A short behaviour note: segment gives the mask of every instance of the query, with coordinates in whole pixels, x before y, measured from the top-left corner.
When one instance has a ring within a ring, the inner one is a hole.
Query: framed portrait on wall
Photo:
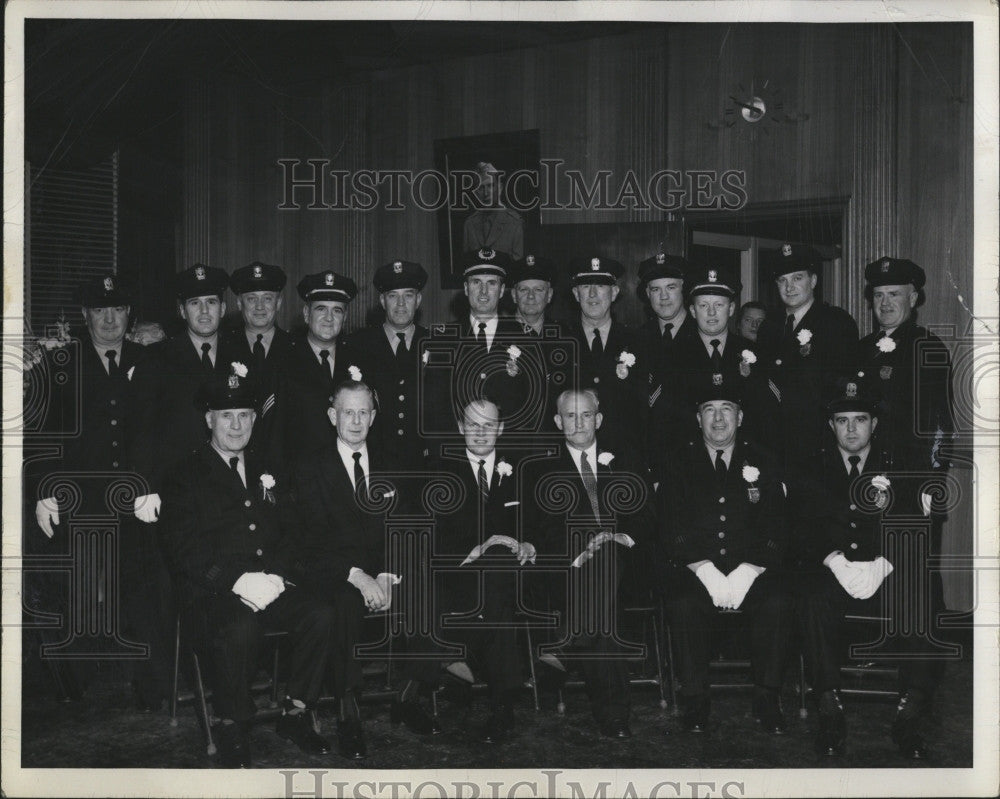
[[[470,250],[489,249],[504,252],[514,260],[523,258],[526,247],[537,241],[540,222],[538,179],[540,152],[540,132],[536,129],[439,140],[435,141],[435,162],[437,170],[446,177],[449,188],[449,201],[439,212],[439,229],[442,289],[461,288],[461,262],[463,253]]]

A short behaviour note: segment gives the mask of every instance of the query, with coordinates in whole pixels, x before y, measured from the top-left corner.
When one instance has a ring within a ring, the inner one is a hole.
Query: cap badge
[[[478,255],[480,259],[489,261],[495,258],[495,251],[489,248],[483,248],[478,251]]]
[[[884,259],[881,265],[881,271],[884,273],[888,272],[890,267],[890,263],[889,259]]]
[[[253,279],[260,279],[263,277],[262,268],[259,264],[253,267]]]
[[[334,285],[334,275],[331,271],[325,274],[324,279],[325,285],[331,287]]]
[[[114,283],[113,278],[109,276],[104,278],[103,282],[104,290],[109,292],[114,290]]]
[[[591,267],[592,271],[598,271],[600,268],[600,258],[591,258]]]
[[[782,247],[782,254],[784,257],[788,257],[792,255],[792,246],[789,244],[784,244]]]
[[[857,393],[858,387],[856,383],[852,382],[848,382],[846,385],[846,397],[852,399],[857,398]]]
[[[239,377],[235,374],[230,374],[228,378],[228,386],[231,390],[239,388]]]
[[[535,257],[532,255],[528,255],[526,258],[526,265],[529,266],[534,266],[535,264]]]
[[[656,255],[656,262],[659,266],[665,263],[665,254],[661,252]]]
[[[717,282],[718,278],[717,271],[715,270],[709,270],[708,274],[708,278],[709,282]]]
[[[403,270],[403,266],[401,261],[395,261],[392,266],[394,274],[401,274]]]
[[[206,276],[204,267],[198,265],[195,269],[195,278],[198,280],[204,280]]]

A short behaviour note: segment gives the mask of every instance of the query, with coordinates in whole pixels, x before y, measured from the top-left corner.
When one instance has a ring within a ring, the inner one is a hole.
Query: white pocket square
[[[520,504],[519,501],[510,501],[512,502],[508,502],[504,503],[504,507],[509,507],[516,506]]]

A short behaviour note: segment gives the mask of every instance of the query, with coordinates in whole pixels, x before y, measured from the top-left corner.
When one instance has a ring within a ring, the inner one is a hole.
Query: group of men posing
[[[28,551],[52,555],[69,547],[72,508],[55,489],[58,475],[90,479],[81,492],[98,506],[119,474],[139,477],[133,512],[116,515],[124,572],[122,600],[127,634],[152,648],[135,673],[139,707],[155,710],[166,695],[173,607],[205,657],[224,766],[250,766],[251,686],[265,629],[289,632],[288,689],[276,732],[312,754],[331,751],[308,713],[325,692],[337,697],[339,754],[362,759],[367,751],[358,700],[366,617],[388,610],[431,622],[409,626],[392,718],[420,735],[441,731],[421,702],[446,668],[456,679],[488,683],[491,713],[478,739],[496,743],[510,736],[524,670],[514,642],[518,625],[532,624],[539,683],[557,685],[578,667],[602,735],[629,738],[629,664],[637,648],[618,631],[621,608],[663,596],[669,614],[686,731],[708,728],[710,637],[722,610],[744,613],[751,641],[754,717],[767,733],[786,731],[779,696],[793,639],[800,638],[819,705],[817,752],[842,755],[847,735],[839,693],[844,613],[884,613],[886,599],[925,581],[898,568],[903,551],[932,549],[944,509],[926,480],[945,468],[951,422],[949,360],[944,345],[914,319],[923,298],[924,270],[907,260],[883,257],[865,267],[866,292],[880,329],[862,340],[849,313],[814,299],[820,265],[809,253],[786,244],[773,274],[783,305],[749,341],[728,329],[741,288],[735,274],[661,253],[639,264],[639,286],[653,314],[641,328],[629,328],[611,316],[625,267],[602,255],[572,260],[566,273],[580,312],[566,325],[546,318],[557,274],[552,260],[530,254],[516,262],[492,249],[467,253],[464,274],[469,317],[431,331],[415,322],[428,275],[419,264],[396,259],[372,276],[385,321],[341,336],[356,283],[331,269],[299,281],[305,335],[292,336],[275,325],[286,277],[279,267],[255,262],[232,273],[198,264],[176,276],[183,333],[145,348],[125,340],[131,298],[114,274],[84,284],[81,299],[89,339],[77,342],[78,381],[49,403],[47,431],[70,430],[57,463],[40,456],[26,464],[26,492],[42,532]],[[920,725],[940,676],[923,624],[902,635],[901,699],[891,736],[906,757],[927,756]],[[224,332],[227,288],[235,293],[243,326]],[[888,519],[929,541],[919,545],[886,533]],[[497,312],[507,289],[517,309],[513,319]],[[920,609],[933,613],[943,608],[938,586]]]

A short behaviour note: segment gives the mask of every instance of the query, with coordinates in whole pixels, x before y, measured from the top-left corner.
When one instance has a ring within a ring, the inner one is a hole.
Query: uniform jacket
[[[369,446],[378,450],[387,466],[396,469],[408,469],[421,468],[425,461],[425,451],[428,447],[420,433],[419,419],[420,405],[420,344],[428,333],[427,328],[417,325],[404,364],[398,361],[386,335],[383,324],[359,329],[349,337],[348,349],[353,354],[362,373],[362,379],[377,393],[378,411],[368,439]]]
[[[148,348],[150,357],[137,367],[133,377],[137,421],[130,445],[132,465],[147,481],[152,493],[159,493],[165,471],[208,440],[204,409],[200,404],[199,394],[207,373],[201,362],[201,357],[186,331],[175,337],[164,340]],[[230,343],[220,334],[213,375],[228,376],[232,360],[236,360]]]
[[[288,486],[281,475],[270,472],[268,464],[249,450],[245,451],[246,487],[211,444],[204,444],[166,472],[163,482],[159,528],[165,554],[178,588],[177,595],[192,603],[207,595],[225,595],[243,573],[262,571],[287,577],[294,555],[291,542],[284,536],[283,511],[289,500]],[[275,486],[269,491],[273,502],[265,498],[261,477],[266,473],[275,478]]]
[[[785,498],[775,459],[768,451],[745,439],[737,439],[724,482],[720,486],[713,461],[701,437],[671,453],[665,481],[660,487],[663,503],[659,521],[666,552],[675,563],[681,566],[703,560],[711,560],[726,575],[743,562],[765,567],[778,567],[782,565],[787,540]],[[745,480],[742,473],[744,465],[756,467],[761,474],[753,486]],[[756,488],[756,502],[750,495]]]
[[[890,334],[896,345],[894,352],[882,353],[875,344],[882,334],[877,332],[865,337],[860,344],[860,367],[875,393],[882,398],[878,435],[916,469],[947,467],[948,461],[945,453],[936,453],[935,444],[948,442],[953,430],[951,372],[951,362],[948,349],[937,336],[910,320]]]

